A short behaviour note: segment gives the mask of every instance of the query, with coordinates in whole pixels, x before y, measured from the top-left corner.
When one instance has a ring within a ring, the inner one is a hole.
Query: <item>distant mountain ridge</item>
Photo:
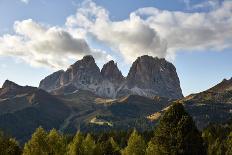
[[[66,106],[60,100],[43,90],[39,89],[35,87],[25,86],[20,86],[13,82],[8,80],[7,79],[0,90],[0,129],[22,141],[26,140],[34,131],[38,126],[42,126],[47,129],[59,128],[59,126],[65,119],[70,113],[70,109]]]
[[[204,128],[211,123],[224,123],[232,119],[232,78],[228,80],[225,79],[221,82],[213,87],[205,91],[187,96],[181,99],[175,101],[182,103],[187,111],[193,118],[196,124],[199,129],[203,129]],[[157,113],[153,114],[153,116],[159,116],[155,118],[158,119],[164,111],[167,110],[167,106],[166,108]],[[152,118],[152,115],[149,117]]]
[[[158,96],[153,97],[148,97],[137,95],[129,95],[116,99],[112,99],[101,97],[88,90],[77,90],[73,92],[77,87],[69,85],[66,88],[62,87],[66,91],[70,91],[71,93],[56,95],[50,94],[43,90],[34,87],[26,86],[20,86],[8,80],[7,79],[0,90],[0,129],[12,135],[21,141],[25,141],[28,137],[37,127],[42,126],[48,130],[52,128],[55,128],[61,132],[71,134],[76,132],[77,130],[94,132],[112,130],[125,130],[135,128],[142,131],[152,129],[157,122],[164,111],[174,102],[181,102],[190,115],[192,116],[198,128],[202,129],[211,123],[222,123],[232,118],[232,90],[228,89],[232,84],[232,80],[224,80],[214,87],[198,94],[193,94],[177,100]]]
[[[94,58],[89,55],[82,58],[84,59],[78,61],[72,65],[65,71],[61,70],[50,75],[44,79],[40,83],[39,88],[43,89],[54,94],[61,94],[70,93],[77,90],[87,90],[92,92],[102,97],[115,98],[119,98],[127,95],[134,94],[145,96],[149,97],[160,96],[177,99],[183,97],[178,76],[174,65],[168,62],[164,59],[155,58],[150,56],[145,55],[138,58],[132,65],[129,72],[127,77],[124,77],[114,61],[110,61],[104,65],[101,71],[96,64]]]

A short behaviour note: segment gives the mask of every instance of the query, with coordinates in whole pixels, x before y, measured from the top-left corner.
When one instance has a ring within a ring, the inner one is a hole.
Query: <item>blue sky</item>
[[[209,0],[112,0],[96,0],[92,1],[74,0],[29,0],[29,2],[17,0],[0,0],[0,84],[9,79],[21,85],[27,85],[38,86],[40,80],[56,70],[61,68],[65,68],[81,57],[86,54],[93,54],[97,62],[100,66],[108,60],[113,58],[117,63],[125,76],[128,72],[129,68],[134,59],[138,56],[145,54],[166,58],[176,66],[184,95],[199,92],[205,90],[226,78],[232,77],[232,33],[230,27],[232,30],[232,9],[231,1]],[[49,43],[59,43],[60,50],[50,45],[46,47]],[[74,43],[80,45],[81,48],[73,45]],[[95,9],[95,11],[85,11],[89,9]],[[80,15],[86,19],[80,18]],[[68,36],[68,42],[66,36]]]

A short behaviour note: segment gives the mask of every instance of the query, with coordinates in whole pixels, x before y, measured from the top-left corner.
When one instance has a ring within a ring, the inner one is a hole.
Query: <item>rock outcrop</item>
[[[104,65],[101,71],[101,73],[104,79],[106,79],[113,83],[121,84],[125,79],[122,74],[120,70],[118,68],[116,63],[112,60],[110,61]]]
[[[150,97],[157,96],[161,96],[171,98],[180,98],[183,96],[182,93],[179,80],[175,67],[164,59],[155,58],[150,56],[145,55],[138,58],[133,64],[128,75],[125,79],[114,61],[110,61],[104,65],[101,71],[96,64],[94,58],[91,56],[86,56],[72,65],[65,71],[59,71],[54,73],[42,80],[39,87],[44,90],[58,94],[63,93],[63,94],[78,90],[87,90],[93,92],[101,97],[116,98],[133,94]],[[68,92],[63,90],[69,90]]]
[[[150,56],[145,55],[140,57],[133,63],[126,80],[126,84],[122,87],[118,94],[119,97],[124,96],[128,93],[151,97],[155,95],[167,97],[172,98],[179,98],[183,97],[178,76],[175,69],[174,65],[168,62],[164,59],[155,58]]]

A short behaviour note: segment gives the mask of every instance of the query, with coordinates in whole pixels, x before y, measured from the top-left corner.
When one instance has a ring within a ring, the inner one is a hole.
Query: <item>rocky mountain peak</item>
[[[175,67],[164,59],[159,59],[159,58],[146,55],[140,57],[138,57],[134,63],[132,65],[128,74],[127,79],[129,82],[129,86],[132,85],[137,85],[141,88],[142,87],[149,87],[149,85],[152,85],[158,82],[162,82],[161,75],[161,74],[165,72],[165,71],[171,73],[176,73]]]
[[[60,80],[61,76],[65,73],[64,72],[63,70],[58,70],[60,71],[55,72],[48,76],[40,82],[39,87],[39,88],[43,89],[47,89],[49,91],[55,89],[60,86]]]
[[[84,85],[96,82],[101,78],[100,70],[96,63],[95,62],[94,58],[90,55],[86,55],[88,56],[84,56],[83,59],[79,60],[69,67],[61,77],[60,82],[61,85],[65,85],[72,82],[80,84],[84,84]]]
[[[148,94],[148,96],[153,96],[156,94],[162,96],[173,98],[180,98],[183,96],[181,91],[179,79],[174,65],[162,58],[152,57],[153,56],[143,55],[145,56],[138,57],[131,67],[127,77],[127,87],[139,94]],[[146,90],[150,90],[147,93]]]
[[[87,55],[83,57],[82,61],[89,62],[95,62],[95,60],[92,55]]]
[[[3,85],[2,88],[3,89],[17,89],[22,87],[17,84],[9,80],[6,80]]]
[[[137,59],[133,64],[126,78],[124,78],[121,72],[114,61],[110,61],[104,65],[101,72],[94,59],[91,55],[87,55],[69,67],[65,72],[61,72],[55,73],[50,76],[46,78],[41,82],[40,87],[41,88],[48,91],[59,92],[65,92],[66,88],[73,88],[70,90],[87,90],[92,92],[102,97],[117,98],[133,94],[138,95],[151,97],[158,96],[162,96],[170,98],[180,98],[183,96],[181,91],[179,79],[175,69],[174,65],[168,62],[164,59],[159,59],[159,58],[146,55],[137,58]]]
[[[232,76],[231,78],[227,80],[228,79],[222,79],[224,80],[215,86],[209,89],[208,91],[221,92],[228,91],[232,90]]]
[[[117,64],[118,63],[116,63],[112,60],[108,62],[109,63],[104,64],[102,70],[101,69],[101,74],[103,77],[104,78],[110,80],[112,82],[116,82],[121,83],[124,79],[124,78],[120,70],[118,69]]]

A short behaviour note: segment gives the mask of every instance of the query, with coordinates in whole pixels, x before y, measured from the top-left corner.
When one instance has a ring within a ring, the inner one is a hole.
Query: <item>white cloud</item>
[[[205,50],[203,49],[212,50],[221,50],[227,48],[231,48],[232,36],[232,1],[224,1],[220,6],[216,7],[208,12],[204,12],[186,13],[178,11],[173,11],[161,10],[151,7],[145,8],[141,8],[130,14],[129,18],[121,21],[112,21],[109,17],[109,12],[105,9],[95,4],[94,2],[87,0],[82,5],[77,11],[76,15],[68,17],[66,24],[70,29],[83,32],[82,34],[95,36],[94,37],[99,41],[106,43],[112,48],[119,51],[122,56],[127,60],[131,62],[138,56],[145,54],[156,56],[169,58],[171,57],[175,57],[175,53],[181,49],[186,51]],[[208,2],[212,4],[214,3]]]
[[[232,35],[232,2],[224,2],[222,6],[214,10],[207,13],[187,13],[179,12],[163,11],[153,8],[145,8],[137,10],[136,13],[139,16],[147,16],[145,22],[158,31],[161,36],[167,40],[168,44],[168,49],[175,49],[196,50],[209,49],[207,50],[213,49],[220,50],[231,47]]]
[[[67,67],[69,59],[79,59],[85,55],[89,54],[94,55],[96,59],[106,58],[110,57],[104,52],[90,49],[88,45],[84,39],[74,38],[70,33],[63,29],[58,27],[48,27],[41,24],[37,23],[30,19],[22,21],[17,21],[14,25],[15,35],[11,35],[7,34],[1,37],[0,38],[0,56],[12,56],[23,59],[25,61],[34,66],[48,66],[52,68],[63,68]]]
[[[29,0],[19,0],[22,2],[28,4],[29,2]]]
[[[128,62],[132,62],[135,58],[142,55],[147,54],[155,56],[164,57],[166,56],[166,41],[160,38],[156,31],[152,28],[139,17],[135,13],[131,13],[129,19],[121,21],[114,22],[109,19],[109,15],[108,11],[101,7],[96,5],[93,1],[85,1],[82,6],[82,7],[78,9],[76,15],[68,17],[66,24],[70,29],[82,30],[87,32],[85,34],[94,36],[98,40],[103,42],[110,46],[113,50],[121,52],[120,53]]]
[[[15,22],[14,27],[15,34],[6,34],[0,37],[0,56],[13,56],[21,59],[35,66],[48,66],[54,68],[60,68],[67,67],[69,60],[78,59],[87,54],[92,54],[98,61],[111,59],[110,54],[99,49],[91,49],[85,40],[90,37],[109,46],[117,54],[129,63],[133,61],[139,56],[146,54],[171,59],[175,58],[176,52],[180,51],[215,50],[222,50],[226,48],[232,48],[232,1],[226,1],[211,10],[204,12],[199,12],[187,13],[179,11],[173,11],[161,10],[152,7],[142,8],[130,13],[129,18],[118,21],[111,21],[109,11],[102,7],[97,5],[92,0],[85,0],[77,10],[76,14],[68,17],[64,27],[46,26],[30,19],[22,21]]]

